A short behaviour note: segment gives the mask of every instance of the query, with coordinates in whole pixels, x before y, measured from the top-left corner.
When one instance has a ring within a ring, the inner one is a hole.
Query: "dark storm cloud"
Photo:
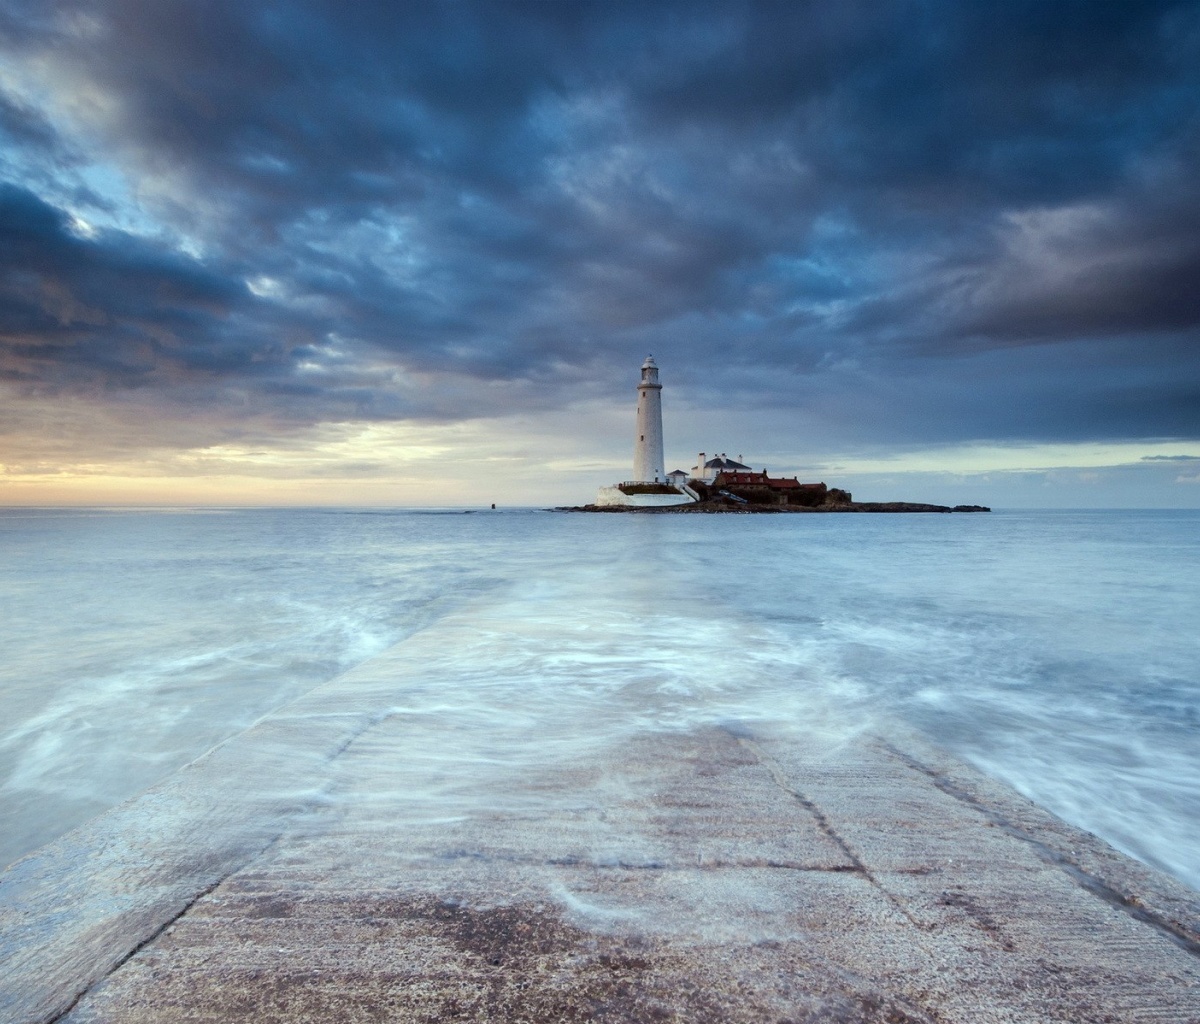
[[[72,342],[80,339],[80,332],[95,328],[138,331],[138,324],[127,319],[144,311],[161,326],[184,327],[199,314],[222,316],[230,311],[233,294],[228,282],[174,256],[154,253],[133,239],[123,238],[91,242],[70,232],[65,215],[23,188],[7,185],[0,189],[0,222],[5,226],[2,247],[4,299],[0,322],[14,349],[30,356],[39,350],[72,349],[68,358],[95,358],[98,354]],[[147,323],[143,336],[155,332]]]
[[[626,367],[652,348],[694,400],[826,407],[848,434],[927,440],[1193,436],[1200,434],[1200,205],[1194,186],[1200,149],[1200,10],[1193,3],[488,4],[133,2],[0,3],[7,54],[33,84],[0,98],[0,124],[14,153],[0,224],[4,269],[4,374],[31,387],[154,387],[202,379],[212,400],[248,391],[297,422],[336,416],[469,416],[499,411],[488,388],[535,406],[628,386]],[[87,237],[65,211],[131,221]],[[86,162],[119,171],[125,193],[78,169]],[[394,383],[387,367],[434,382],[423,392]],[[457,389],[438,394],[438,373],[450,375]],[[140,235],[129,208],[156,228]]]
[[[276,354],[251,342],[256,329],[246,330],[246,321],[254,319],[249,292],[239,279],[121,232],[107,231],[89,237],[60,211],[19,186],[0,185],[0,330],[3,343],[0,374],[17,381],[99,379],[109,386],[136,386],[157,375],[169,376],[173,371],[224,374],[244,372]]]
[[[52,150],[57,145],[57,139],[53,130],[39,111],[17,102],[13,98],[0,94],[0,136],[8,146],[21,146],[46,151]]]

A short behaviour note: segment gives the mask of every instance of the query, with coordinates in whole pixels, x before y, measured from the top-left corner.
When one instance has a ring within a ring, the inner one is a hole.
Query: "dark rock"
[[[948,513],[953,510],[948,506],[923,503],[897,502],[865,503],[854,503],[855,511],[872,512],[897,513],[905,512],[914,513]]]
[[[767,504],[733,500],[719,496],[693,504],[658,507],[588,505],[573,507],[557,507],[552,511],[655,514],[780,514],[845,513],[921,513],[988,512],[991,508],[971,505],[948,506],[923,503],[897,502],[863,502],[837,501],[815,506]],[[831,490],[830,495],[847,493]]]

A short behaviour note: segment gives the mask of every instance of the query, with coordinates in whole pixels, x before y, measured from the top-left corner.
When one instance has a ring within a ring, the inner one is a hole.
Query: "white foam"
[[[60,814],[62,828],[140,788],[351,665],[379,654],[390,667],[373,685],[358,684],[348,706],[296,714],[357,713],[405,732],[404,763],[379,766],[380,800],[403,788],[411,821],[451,826],[490,811],[533,812],[571,797],[524,786],[523,779],[647,732],[721,728],[785,735],[832,752],[865,729],[910,722],[1065,817],[1200,885],[1200,757],[1195,749],[1200,565],[1200,519],[1139,517],[612,517],[541,514],[348,516],[282,513],[159,520],[143,512],[134,531],[121,516],[18,522],[25,554],[9,567],[7,600],[23,595],[5,644],[13,654],[0,685],[13,712],[0,739],[0,796],[13,820]],[[336,814],[338,789],[320,780],[322,760],[297,773],[297,752],[279,752],[293,775],[257,779],[263,790]],[[146,580],[98,595],[96,583],[117,562]],[[160,562],[164,533],[188,558]],[[16,837],[44,842],[44,820]],[[31,609],[57,604],[68,614],[39,618]]]

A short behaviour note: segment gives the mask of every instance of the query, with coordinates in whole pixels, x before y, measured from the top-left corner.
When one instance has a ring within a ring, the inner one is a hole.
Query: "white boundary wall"
[[[602,506],[619,506],[658,507],[691,504],[694,499],[683,493],[671,495],[665,494],[639,494],[627,495],[616,486],[600,487],[595,504]]]

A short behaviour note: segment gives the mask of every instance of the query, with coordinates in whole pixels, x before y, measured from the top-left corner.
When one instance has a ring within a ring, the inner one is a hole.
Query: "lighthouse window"
[[[640,435],[639,438],[640,441],[644,441],[644,435]]]

